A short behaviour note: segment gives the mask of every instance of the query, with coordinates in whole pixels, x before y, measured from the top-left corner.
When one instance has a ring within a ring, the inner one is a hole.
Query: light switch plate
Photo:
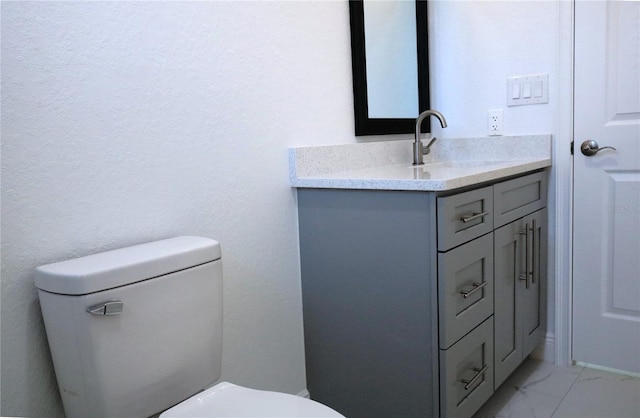
[[[507,106],[513,106],[548,103],[549,99],[548,95],[549,89],[549,77],[548,73],[524,76],[511,77],[507,79]]]

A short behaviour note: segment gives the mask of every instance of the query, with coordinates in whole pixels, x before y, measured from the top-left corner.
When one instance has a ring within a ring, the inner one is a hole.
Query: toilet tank
[[[184,236],[106,252],[38,267],[35,282],[38,290],[47,336],[65,412],[68,417],[147,417],[171,407],[214,383],[220,378],[222,346],[222,263],[219,243],[207,238]]]

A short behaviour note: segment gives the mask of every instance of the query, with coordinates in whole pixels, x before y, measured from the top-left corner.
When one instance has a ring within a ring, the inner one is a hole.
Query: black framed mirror
[[[428,58],[427,17],[427,0],[417,0],[413,2],[388,0],[388,1],[349,0],[350,16],[355,124],[355,136],[411,133],[415,132],[415,120],[422,111],[429,109],[429,81]],[[429,125],[425,123],[423,128],[428,131]]]

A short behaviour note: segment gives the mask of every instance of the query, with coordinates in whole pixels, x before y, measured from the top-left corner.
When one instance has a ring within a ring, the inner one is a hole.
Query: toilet
[[[35,280],[59,389],[67,417],[148,417],[160,413],[160,417],[344,417],[321,403],[294,395],[246,388],[221,380],[222,340],[222,265],[220,243],[203,237],[183,236],[101,253],[38,267]]]

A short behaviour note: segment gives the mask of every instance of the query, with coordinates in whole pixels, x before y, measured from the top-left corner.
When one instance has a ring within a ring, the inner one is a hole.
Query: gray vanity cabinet
[[[299,226],[307,386],[312,398],[328,405],[349,418],[368,417],[416,417],[469,418],[492,394],[494,390],[537,344],[544,330],[543,294],[546,242],[546,173],[539,172],[480,187],[443,193],[416,191],[320,189],[298,189]],[[517,279],[526,272],[528,281]]]

